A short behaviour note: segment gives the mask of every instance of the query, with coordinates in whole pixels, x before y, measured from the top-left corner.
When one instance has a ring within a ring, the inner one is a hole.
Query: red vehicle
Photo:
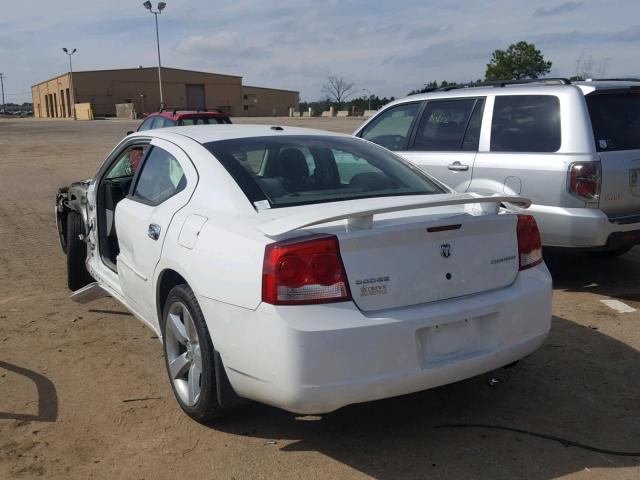
[[[152,129],[176,126],[181,126],[207,124],[231,124],[232,122],[227,114],[218,110],[209,111],[205,110],[162,110],[159,112],[153,113],[146,117],[139,127],[137,131],[143,131]]]

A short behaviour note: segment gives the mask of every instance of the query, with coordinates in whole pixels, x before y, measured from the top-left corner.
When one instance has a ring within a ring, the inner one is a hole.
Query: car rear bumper
[[[640,222],[632,223],[616,223],[610,220],[605,213],[598,209],[584,208],[566,208],[533,204],[526,212],[534,215],[540,229],[543,245],[553,247],[566,247],[604,249],[618,248],[613,245],[622,246],[640,244],[640,236],[628,233],[640,231]]]
[[[299,413],[326,413],[346,405],[410,393],[465,379],[519,360],[539,348],[549,333],[551,318],[551,278],[545,264],[520,272],[514,284],[502,289],[434,303],[365,315],[351,302],[306,306],[277,306],[262,304],[254,312],[203,299],[201,303],[216,348],[220,353],[233,388],[241,396]]]

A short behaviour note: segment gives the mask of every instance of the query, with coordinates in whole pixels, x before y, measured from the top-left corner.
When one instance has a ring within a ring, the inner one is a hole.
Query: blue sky
[[[292,0],[265,1],[167,0],[167,8],[160,18],[163,64],[167,66],[241,75],[245,84],[300,90],[303,101],[321,98],[321,87],[329,74],[337,74],[379,95],[400,96],[430,80],[468,81],[482,77],[492,51],[520,40],[534,42],[553,63],[552,76],[573,76],[579,57],[587,60],[593,76],[640,76],[640,0],[579,1],[483,0],[450,2],[407,0]],[[153,18],[137,0],[55,0],[23,0],[16,2],[5,0],[0,17],[0,71],[6,75],[7,101],[30,101],[30,85],[68,70],[68,61],[61,47],[78,48],[73,67],[78,70],[152,66],[156,63]]]

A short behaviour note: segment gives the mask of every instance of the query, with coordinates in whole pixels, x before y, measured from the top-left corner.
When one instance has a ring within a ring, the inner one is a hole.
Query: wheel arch
[[[166,268],[159,274],[156,289],[156,307],[158,322],[158,326],[160,326],[162,320],[164,304],[171,289],[180,284],[189,284],[185,277],[172,268]]]

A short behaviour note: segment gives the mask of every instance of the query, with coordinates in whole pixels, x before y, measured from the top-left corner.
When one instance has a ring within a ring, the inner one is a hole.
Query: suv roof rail
[[[563,85],[569,85],[572,83],[569,79],[561,77],[553,77],[549,78],[542,78],[528,79],[512,80],[490,81],[473,83],[449,85],[439,88],[433,91],[448,91],[456,89],[464,88],[485,87],[489,86],[498,87],[504,87],[508,85],[538,83],[555,83]]]
[[[589,78],[585,80],[590,82],[597,81],[623,81],[636,82],[640,82],[640,78],[624,77],[620,78]]]

